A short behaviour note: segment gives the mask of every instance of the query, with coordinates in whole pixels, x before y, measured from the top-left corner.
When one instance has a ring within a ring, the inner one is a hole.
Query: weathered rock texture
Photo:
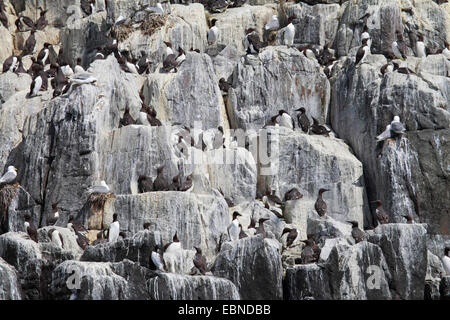
[[[9,56],[21,54],[31,31],[18,31],[14,21],[23,14],[36,21],[40,7],[47,11],[48,26],[35,32],[36,47],[22,58],[24,66],[28,70],[46,42],[53,45],[53,50],[74,67],[77,57],[87,72],[97,79],[94,83],[73,86],[66,94],[53,98],[53,87],[29,98],[32,76],[9,71],[0,73],[0,177],[11,164],[19,170],[16,180],[5,189],[15,192],[0,194],[0,299],[76,299],[80,300],[175,299],[449,299],[449,279],[443,275],[440,258],[449,242],[449,218],[450,62],[442,51],[445,41],[450,42],[450,4],[432,0],[410,1],[382,0],[337,1],[331,0],[290,2],[269,0],[247,0],[242,6],[215,13],[207,2],[177,0],[163,3],[164,15],[145,13],[145,5],[155,6],[158,0],[96,0],[92,14],[84,13],[78,0],[3,0],[8,27],[0,26],[0,67]],[[92,242],[99,231],[108,229],[116,213],[123,237],[114,243],[102,242],[82,250],[74,233],[65,227],[71,215],[88,229],[87,238]],[[281,236],[284,227],[298,228],[302,241],[311,233],[322,250],[317,264],[299,265],[303,242],[285,250],[287,235]],[[109,45],[114,35],[118,40],[117,49],[134,61],[146,53],[150,72],[139,75],[125,72],[114,54],[96,60],[97,47]],[[187,191],[157,191],[140,193],[138,182],[140,174],[156,179],[158,167],[163,166],[162,177],[170,182],[179,174],[183,184],[192,173],[193,186]],[[405,40],[409,74],[397,72],[380,73],[398,31]],[[250,219],[269,218],[264,224],[267,238],[257,235],[230,243],[227,230],[234,210],[243,214],[238,218],[248,236]],[[327,44],[339,59],[330,72],[298,48],[308,43],[319,52]],[[150,257],[153,248],[170,243],[176,232],[183,250],[163,253],[168,272],[156,271]],[[298,126],[296,110],[303,106],[310,121],[314,118],[331,130],[328,137],[305,133]],[[397,114],[407,129],[404,135],[377,145],[375,139]],[[295,33],[293,46],[284,45],[284,31],[267,31],[264,26],[276,13],[283,28],[292,15]],[[175,72],[165,73],[163,65],[167,47],[164,41],[171,41],[175,55],[183,48],[186,58]],[[111,189],[100,207],[90,204],[88,188],[104,180]],[[243,39],[248,28],[254,28],[264,44],[258,54],[246,54]],[[48,236],[50,216],[55,202],[60,216],[55,227],[63,237],[64,249],[58,248]],[[372,42],[370,55],[355,67],[355,58],[366,23]],[[289,113],[296,125],[294,130],[278,126],[265,126],[281,109]],[[201,249],[208,263],[206,276],[191,275],[196,246]],[[319,218],[314,206],[320,188],[331,189],[322,196],[327,204],[327,215]],[[381,200],[391,223],[378,226],[373,200]],[[163,126],[152,126],[141,109],[143,103],[154,108]],[[356,220],[369,239],[356,244],[348,220]],[[30,240],[23,225],[27,214],[37,229],[39,243]],[[283,205],[266,208],[262,198],[269,190],[283,200]],[[194,147],[187,140],[181,153],[177,135],[188,128],[195,139]],[[416,41],[421,33],[430,54],[418,59]],[[207,34],[213,18],[219,31],[215,44],[208,43]],[[284,202],[284,194],[295,187],[304,195],[301,199]],[[206,140],[221,127],[224,131],[225,145]],[[136,123],[120,127],[126,109]],[[228,92],[219,88],[221,77],[230,83]],[[417,224],[405,224],[405,214],[411,215]],[[79,278],[79,287],[72,287],[74,276]],[[204,152],[199,130],[206,139]],[[143,231],[143,223],[150,223],[149,230]],[[114,26],[120,16],[127,20]],[[55,63],[56,57],[51,54],[48,62]],[[238,147],[231,138],[237,136]]]

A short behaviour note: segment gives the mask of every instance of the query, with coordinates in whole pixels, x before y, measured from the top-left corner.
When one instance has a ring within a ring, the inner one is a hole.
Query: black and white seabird
[[[22,53],[22,56],[33,54],[36,43],[35,34],[35,29],[32,29],[29,36],[26,41],[24,47],[24,49]]]
[[[405,133],[406,132],[406,128],[404,126],[400,121],[400,117],[398,116],[394,116],[394,118],[390,125],[391,125],[391,129],[393,133],[394,133],[397,135],[401,135]]]
[[[239,239],[245,238],[248,237],[247,235],[243,230],[243,228],[241,224],[239,224],[240,231],[239,235]]]
[[[230,224],[227,229],[230,241],[235,241],[239,239],[239,234],[240,232],[239,223],[238,217],[242,215],[239,212],[235,211],[234,210],[232,218],[232,222]]]
[[[81,62],[81,58],[77,58],[75,67],[74,68],[74,72],[78,74],[81,73],[85,73],[85,71],[83,67],[82,66]]]
[[[358,222],[356,221],[346,221],[351,224],[352,224],[352,229],[351,234],[355,241],[355,243],[358,243],[367,239],[367,234],[358,227]]]
[[[368,52],[370,55],[371,51],[371,48],[372,40],[368,31],[368,29],[367,25],[364,25],[363,29],[363,33],[361,35],[361,41],[364,41],[362,40],[367,39]]]
[[[300,242],[300,231],[294,228],[284,228],[281,236],[282,236],[286,233],[288,234],[286,240],[286,244],[287,248],[289,248],[296,244],[299,240]]]
[[[163,70],[168,73],[172,71],[177,72],[177,68],[178,64],[176,60],[177,58],[178,57],[174,54],[171,54],[166,56],[163,62]]]
[[[296,110],[294,110],[299,112],[297,115],[298,125],[302,130],[303,132],[308,133],[310,126],[310,121],[306,114],[306,112],[305,108],[302,107]]]
[[[181,184],[180,189],[180,191],[189,191],[192,187],[192,172],[191,174],[187,176],[185,181]]]
[[[247,233],[251,236],[255,235],[256,233],[256,221],[252,216],[250,219],[250,223],[248,227],[247,228]]]
[[[278,30],[280,28],[280,24],[277,15],[272,15],[271,19],[268,22],[265,26],[265,30],[269,31],[274,30]]]
[[[403,39],[402,33],[398,31],[396,33],[397,41],[394,41],[391,46],[392,51],[395,57],[402,60],[406,59],[406,44]]]
[[[277,121],[279,124],[279,125],[287,128],[293,130],[295,127],[294,121],[290,115],[284,110],[279,110],[279,115],[277,119]]]
[[[248,28],[246,31],[246,35],[243,40],[243,42],[244,48],[247,54],[255,54],[259,53],[259,50],[263,47],[263,43],[260,39],[259,35],[255,29],[253,28]]]
[[[137,66],[139,74],[147,73],[147,75],[150,71],[150,61],[147,57],[147,53],[145,51],[141,51],[141,56],[139,60],[137,62]]]
[[[174,54],[172,47],[172,46],[171,42],[165,41],[163,41],[166,46],[166,48],[165,53],[163,57],[164,59],[171,54]]]
[[[95,10],[95,5],[94,7],[95,1],[96,0],[80,0],[80,6],[83,12],[88,16],[90,16]]]
[[[257,226],[255,235],[262,234],[264,239],[265,237],[266,239],[266,232],[264,228],[264,222],[269,220],[269,218],[260,218],[258,222],[258,228]]]
[[[52,225],[52,226],[56,224],[59,218],[58,206],[57,208],[58,203],[53,203],[52,206],[52,212],[51,216],[47,219],[47,225]]]
[[[158,270],[164,272],[165,270],[165,263],[163,257],[163,256],[158,245],[155,245],[155,246],[151,254],[151,260],[156,268]]]
[[[67,224],[67,228],[72,231],[75,235],[77,243],[83,250],[89,245],[89,242],[85,235],[88,231],[80,224],[75,222],[75,218],[71,215]]]
[[[177,67],[181,65],[185,60],[186,58],[185,52],[180,46],[178,49],[178,53],[179,53],[177,58],[176,59]]]
[[[316,199],[315,205],[315,209],[316,211],[321,217],[325,215],[326,214],[327,206],[326,202],[323,200],[322,195],[325,192],[330,190],[328,189],[321,188],[319,191],[317,201]]]
[[[60,232],[54,228],[52,228],[48,231],[48,235],[51,240],[51,242],[55,244],[58,247],[62,249],[64,248],[64,243],[63,238]]]
[[[386,212],[382,206],[382,204],[381,200],[377,200],[373,202],[377,204],[376,211],[376,216],[379,224],[386,224],[389,222],[389,218]]]
[[[156,191],[166,191],[169,189],[169,185],[166,179],[164,178],[163,173],[164,165],[163,165],[158,168],[157,169],[157,176],[154,181],[153,184],[153,190]]]
[[[305,240],[300,240],[307,245],[302,249],[301,254],[301,263],[304,264],[308,264],[313,263],[317,261],[316,256],[314,250],[314,244],[312,239],[307,239]]]
[[[276,115],[272,117],[271,118],[266,124],[265,124],[263,128],[265,128],[269,126],[279,126],[278,121],[277,123],[277,118],[280,116]]]
[[[331,131],[332,130],[327,130],[325,126],[319,124],[319,122],[314,117],[310,117],[313,119],[313,124],[311,127],[311,132],[317,135],[321,135],[328,136]]]
[[[207,270],[207,263],[206,259],[202,254],[202,250],[199,248],[198,247],[194,247],[196,251],[196,253],[194,257],[193,262],[194,265],[202,275],[205,275]]]
[[[48,25],[48,21],[46,20],[45,15],[47,12],[47,10],[43,10],[40,6],[39,8],[40,10],[40,16],[38,19],[35,24],[35,28],[38,30],[44,30],[47,25]]]
[[[424,38],[422,34],[419,33],[417,37],[418,37],[418,41],[416,41],[416,56],[420,58],[423,58],[427,56],[427,49],[424,42]]]
[[[262,202],[267,202],[267,200],[268,200],[273,203],[279,206],[281,206],[283,203],[279,197],[275,195],[276,191],[274,190],[271,191],[267,190],[265,195],[262,200],[264,201]]]
[[[180,187],[180,181],[181,173],[178,173],[177,175],[172,178],[172,182],[169,187],[169,191],[179,191]]]
[[[9,71],[15,72],[18,66],[18,57],[16,56],[10,56],[4,61],[3,66],[2,72],[5,73]]]
[[[279,31],[283,33],[283,44],[288,46],[292,46],[294,44],[295,28],[294,24],[292,22],[295,18],[296,17],[292,16],[288,18],[288,25]]]
[[[110,192],[110,188],[109,187],[103,179],[100,183],[100,185],[95,185],[91,187],[88,189],[88,193],[106,193]]]
[[[129,112],[129,110],[128,105],[125,109],[124,115],[123,115],[122,119],[119,120],[119,128],[130,125],[136,124],[136,121],[134,120]]]
[[[34,77],[30,86],[30,90],[28,94],[28,96],[29,98],[37,96],[37,95],[41,88],[43,83],[43,79],[40,74]]]
[[[165,245],[163,249],[164,253],[171,253],[179,251],[182,249],[181,244],[179,241],[177,234],[177,232],[175,232],[175,234],[172,239],[172,242],[169,243]]]
[[[332,63],[336,61],[336,60],[334,56],[334,52],[332,52],[329,48],[329,43],[326,43],[322,49],[322,50],[319,51],[319,54],[317,59],[320,64],[320,65],[324,66],[329,67],[330,70],[329,71],[331,74],[331,69],[334,64]],[[327,68],[325,68],[324,71],[325,72]]]
[[[35,25],[32,19],[26,16],[22,16],[19,16],[15,23],[17,28],[19,32],[26,32],[31,30],[35,28]]]
[[[219,81],[219,89],[221,90],[222,94],[227,94],[231,86],[231,84],[224,78],[220,78]]]
[[[386,75],[384,74],[390,73],[398,69],[399,67],[399,65],[395,62],[389,61],[391,62],[389,62],[381,67],[380,71],[382,75]]]
[[[356,55],[355,64],[356,65],[357,65],[365,59],[368,55],[370,51],[369,47],[367,43],[369,39],[367,38],[366,38],[362,40],[362,45],[358,50]]]
[[[16,74],[23,73],[27,73],[27,70],[24,68],[22,58],[20,55],[18,58],[18,66],[15,71]]]
[[[138,192],[140,193],[144,193],[153,191],[153,182],[151,177],[148,177],[144,175],[140,175],[138,179]]]
[[[285,193],[284,200],[286,201],[293,200],[297,200],[302,198],[303,196],[298,190],[297,188],[293,188],[291,189]]]
[[[74,217],[71,215],[70,214],[68,222],[66,227],[70,230],[75,233],[79,233],[83,235],[87,233],[88,231],[86,230],[82,224],[76,223]]]
[[[6,173],[1,176],[0,179],[0,185],[4,184],[8,184],[13,183],[17,176],[17,168],[16,168],[13,166],[8,166]]]
[[[119,237],[120,229],[120,225],[118,220],[118,216],[115,212],[115,214],[113,214],[113,222],[110,224],[108,232],[108,242],[112,242],[113,243],[117,241]]]
[[[25,231],[31,239],[37,243],[38,242],[37,231],[34,225],[31,220],[31,216],[28,214],[26,214],[24,218],[25,221],[24,224]]]
[[[410,215],[402,215],[402,217],[403,217],[407,220],[406,223],[409,224],[414,224],[414,220],[412,216]]]
[[[207,35],[207,40],[209,45],[210,45],[214,44],[217,40],[219,35],[219,30],[217,26],[216,25],[217,19],[212,19],[211,22],[211,28],[208,30]]]
[[[46,42],[45,44],[44,42],[44,46],[39,53],[37,59],[39,62],[45,66],[46,65],[49,63],[49,59],[48,59],[50,51],[49,50],[49,46],[50,48],[51,44]]]
[[[309,239],[312,246],[314,254],[314,261],[318,261],[320,256],[321,251],[320,247],[316,244],[314,235],[312,234],[308,234],[307,237],[308,241]]]

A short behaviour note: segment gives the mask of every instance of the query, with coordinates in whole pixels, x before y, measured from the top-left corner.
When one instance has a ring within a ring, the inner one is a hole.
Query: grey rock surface
[[[281,258],[277,242],[270,239],[263,239],[261,235],[257,235],[239,240],[228,246],[223,246],[215,261],[212,271],[214,275],[222,278],[226,278],[233,282],[236,286],[242,299],[266,299],[279,300],[283,298],[282,289],[282,273]],[[267,288],[268,284],[274,290],[263,290],[263,288]]]

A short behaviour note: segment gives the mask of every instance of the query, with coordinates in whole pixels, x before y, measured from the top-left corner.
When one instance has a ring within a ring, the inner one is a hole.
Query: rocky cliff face
[[[0,23],[0,160],[1,177],[11,165],[18,169],[16,179],[0,182],[0,299],[151,299],[449,299],[449,278],[441,261],[445,247],[450,247],[450,165],[449,161],[450,119],[450,4],[432,0],[410,1],[380,0],[340,1],[281,1],[251,0],[219,13],[210,3],[195,1],[172,1],[162,4],[163,14],[149,12],[158,1],[95,0],[93,9],[82,8],[79,1],[2,1],[0,8],[7,20]],[[57,97],[49,75],[48,89],[29,95],[41,73],[33,71],[46,42],[52,45],[44,71],[69,65],[76,72],[62,76],[64,81],[80,81],[76,60],[95,81],[90,83],[76,83]],[[378,143],[375,139],[395,117],[399,116],[407,132]],[[312,125],[314,117],[327,133],[321,136],[301,129],[297,117],[302,107]],[[248,53],[244,38],[249,27],[257,33],[262,46],[257,53]],[[143,175],[168,182],[166,187],[144,193],[140,182]],[[117,214],[121,233],[117,242],[101,239]],[[370,37],[370,53],[356,64],[365,26]],[[94,200],[88,189],[104,180],[111,190]],[[245,238],[236,239],[229,227],[236,210]],[[45,11],[46,26],[27,26],[19,16],[38,20],[40,7]],[[381,200],[390,223],[378,224],[374,200]],[[185,60],[167,73],[169,45],[176,59],[184,50]],[[392,46],[401,33],[406,57],[393,57]],[[159,270],[150,256],[158,249],[164,251],[165,271]],[[327,207],[325,216],[319,216],[315,204],[321,188]],[[206,262],[203,271],[195,266],[196,248],[201,249]],[[279,18],[280,30],[271,31],[264,28],[274,14]],[[21,55],[26,74],[7,66]],[[293,45],[286,45],[288,17],[294,26]],[[293,119],[295,129],[288,128],[278,111],[285,110]],[[291,246],[285,228],[297,229],[298,237]],[[214,42],[208,36],[212,19],[216,19],[217,35]],[[26,217],[36,229],[36,243],[24,224]],[[364,236],[361,242],[348,220],[357,222]],[[286,199],[285,194],[295,188],[302,194],[297,199]],[[34,27],[35,46],[28,53],[27,42]],[[427,47],[427,55],[420,58],[419,37]],[[66,227],[70,216],[74,216],[77,233]],[[384,72],[386,63],[396,63],[401,68]],[[181,248],[166,247],[177,235]],[[317,248],[298,241],[313,237]],[[51,227],[55,204],[60,217]],[[78,234],[78,223],[88,230]],[[406,223],[405,216],[412,218],[413,224]],[[327,63],[326,47],[332,56]],[[259,234],[250,226],[253,219]],[[86,236],[88,247],[80,242]]]

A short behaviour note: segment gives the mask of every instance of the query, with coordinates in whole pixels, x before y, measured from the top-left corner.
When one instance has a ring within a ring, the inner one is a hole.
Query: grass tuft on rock
[[[153,33],[164,25],[167,19],[168,15],[166,14],[161,15],[159,14],[149,14],[140,25],[140,29],[144,35],[148,35],[149,36],[153,34]]]
[[[105,204],[108,199],[115,198],[115,195],[112,193],[91,193],[88,198],[88,202],[92,211],[98,212],[99,211],[103,211],[104,209]]]
[[[18,193],[18,189],[19,183],[17,182],[13,184],[6,184],[2,186],[0,186],[0,213],[5,214],[8,210],[9,206],[11,202],[17,194]]]

